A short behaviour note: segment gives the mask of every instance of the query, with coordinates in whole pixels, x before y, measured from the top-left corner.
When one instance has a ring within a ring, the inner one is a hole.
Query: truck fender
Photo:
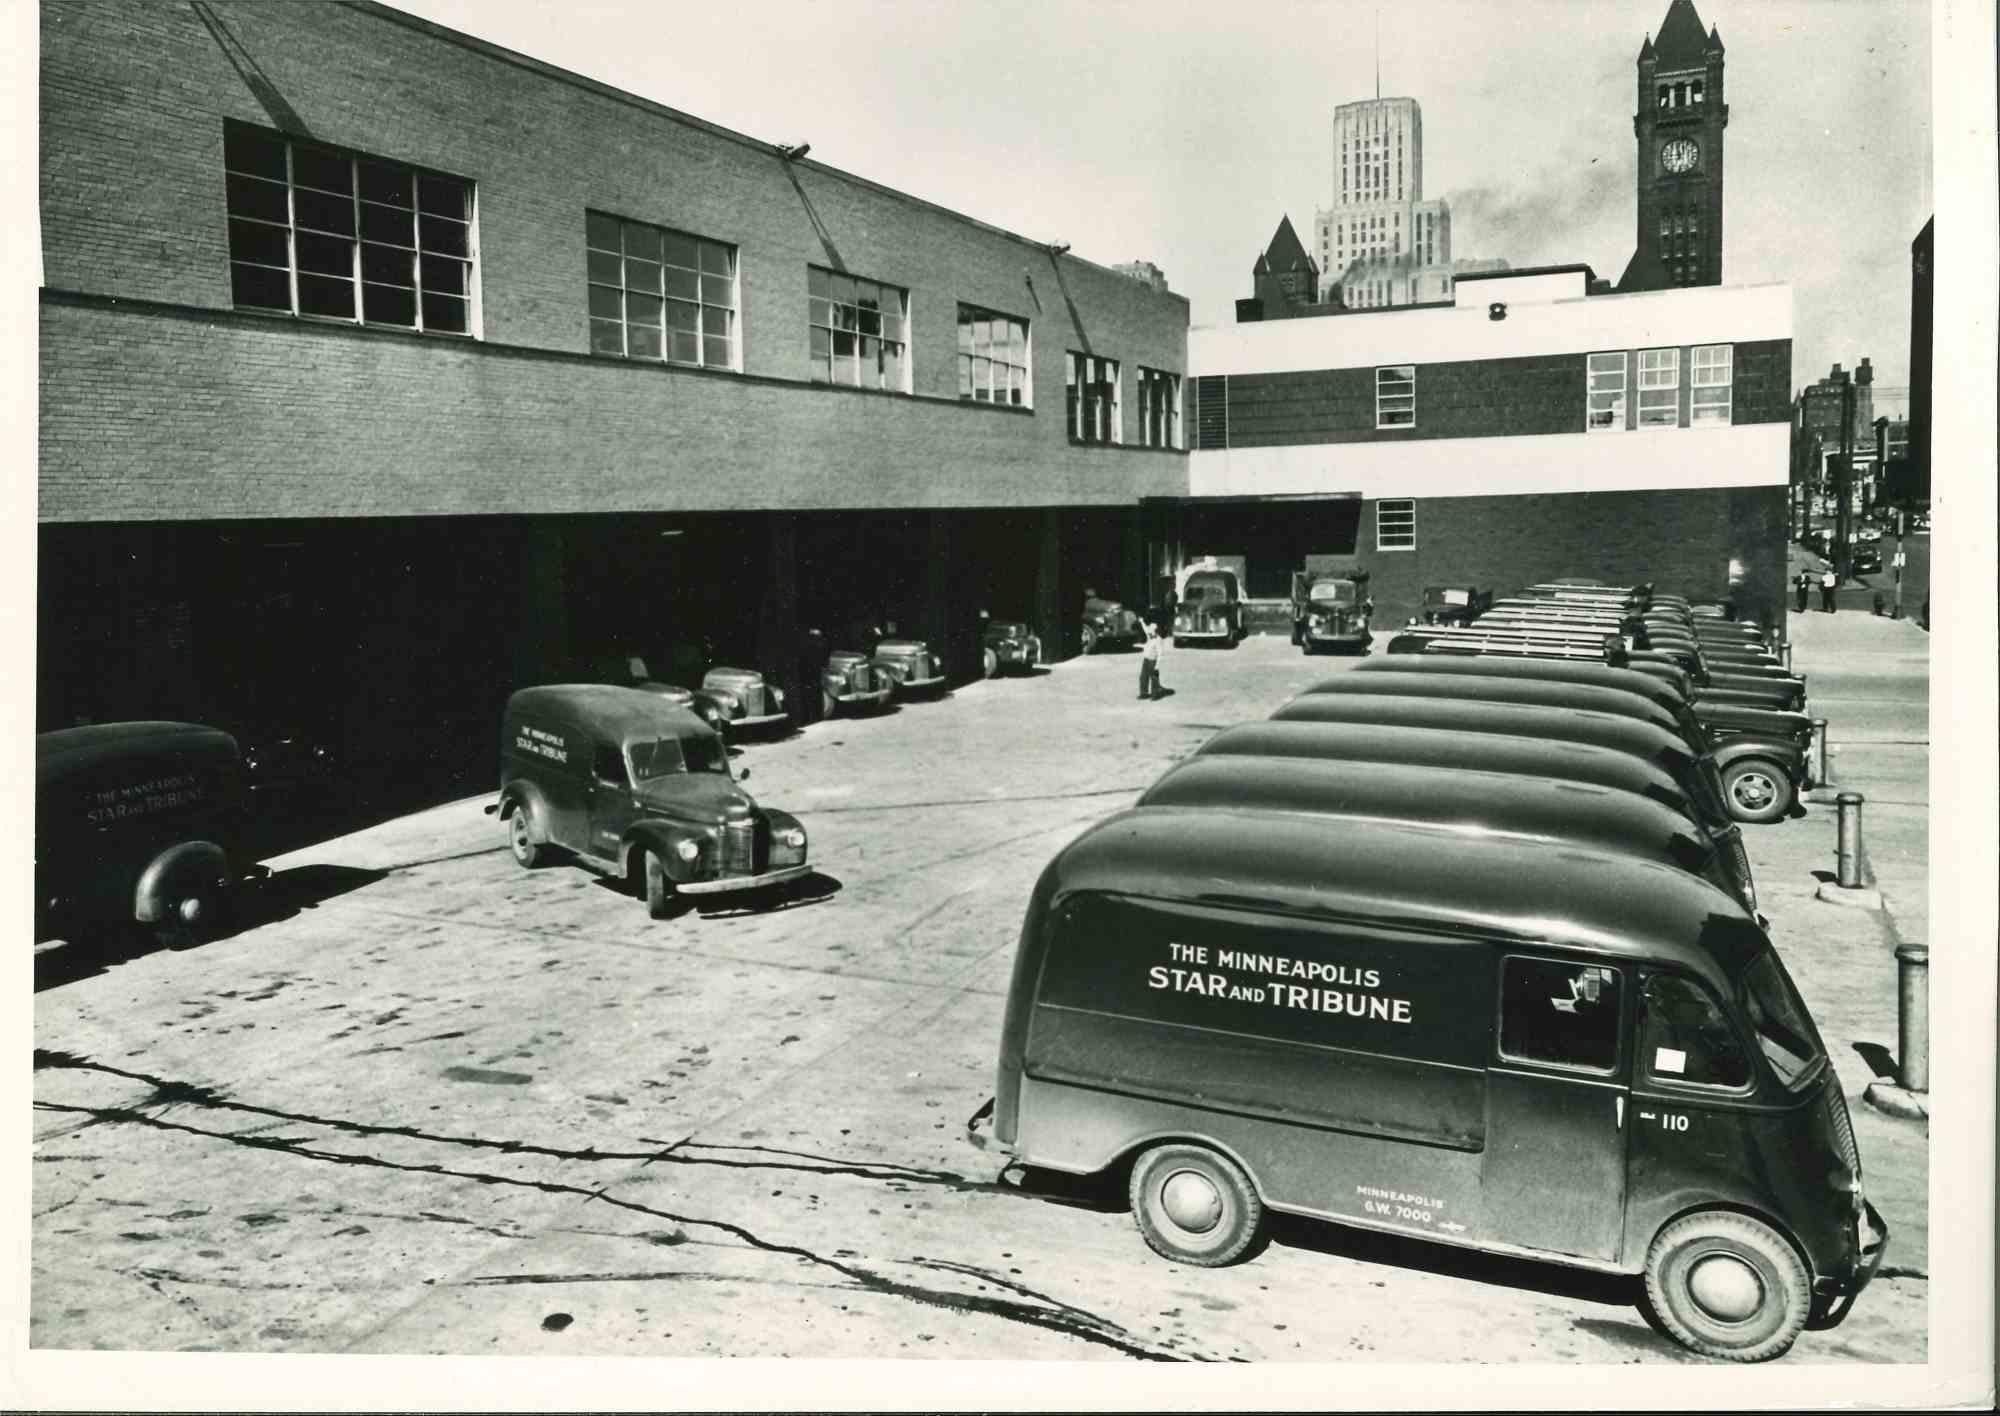
[[[708,690],[691,690],[693,711],[720,731],[726,726],[732,716],[730,706]]]
[[[776,809],[763,808],[763,813],[767,820],[770,831],[775,835],[780,832],[793,829],[804,830],[802,822],[791,813]],[[809,846],[810,838],[809,832],[807,838]]]
[[[1728,739],[1716,745],[1713,751],[1714,760],[1719,771],[1739,761],[1750,759],[1767,760],[1780,766],[1795,783],[1803,773],[1804,755],[1793,743],[1765,737],[1743,736]]]
[[[531,822],[535,825],[531,835],[537,844],[548,844],[547,825],[550,815],[544,795],[538,786],[529,781],[513,780],[502,786],[496,813],[499,819],[504,822],[518,809],[525,805],[531,809]]]
[[[220,845],[205,840],[177,843],[155,857],[140,875],[134,891],[134,919],[146,924],[172,923],[175,904],[191,886],[199,884],[211,887],[211,894],[227,880],[227,854]]]
[[[632,879],[640,868],[642,852],[651,851],[659,856],[669,878],[678,884],[694,877],[693,864],[681,859],[675,848],[679,842],[690,837],[702,839],[705,833],[659,821],[642,821],[629,828],[620,849],[620,860],[625,878]]]

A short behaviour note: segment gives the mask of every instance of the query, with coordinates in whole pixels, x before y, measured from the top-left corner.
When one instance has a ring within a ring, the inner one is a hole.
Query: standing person
[[[1838,583],[1838,576],[1830,563],[1822,574],[1821,581],[1822,611],[1829,613],[1836,613],[1835,592]]]
[[[1143,646],[1140,666],[1138,698],[1142,700],[1150,700],[1158,697],[1161,642],[1157,623],[1149,619],[1146,624],[1146,636]]]
[[[1797,612],[1803,613],[1807,610],[1810,585],[1810,574],[1803,569],[1795,576],[1796,608]]]

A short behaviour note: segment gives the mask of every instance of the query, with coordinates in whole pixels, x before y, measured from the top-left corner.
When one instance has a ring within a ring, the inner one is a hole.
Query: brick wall
[[[1065,431],[1064,351],[1080,348],[1121,360],[1124,437],[1138,438],[1137,368],[1185,369],[1186,300],[810,161],[784,163],[765,146],[368,6],[141,0],[45,0],[42,10],[41,219],[47,289],[227,312],[230,302],[222,142],[230,118],[475,181],[483,343],[227,316],[206,322],[43,304],[43,518],[183,516],[192,503],[230,515],[239,497],[266,511],[306,498],[301,514],[626,507],[1123,502],[1185,487],[1184,462],[1170,455],[1070,448]],[[831,265],[910,289],[914,399],[874,398],[601,361],[536,363],[494,346],[587,355],[584,211],[589,207],[738,244],[743,369],[766,380],[807,379],[806,265]],[[962,414],[956,400],[956,305],[964,300],[1030,320],[1034,415]]]
[[[1695,599],[1726,596],[1730,558],[1742,560],[1745,580],[1736,593],[1744,618],[1781,617],[1785,575],[1784,486],[1734,489],[1549,494],[1416,499],[1416,549],[1385,552],[1375,550],[1376,500],[1363,503],[1358,560],[1369,569],[1379,625],[1393,628],[1417,611],[1425,584],[1468,584],[1506,596],[1531,583],[1563,576],[1587,576],[1618,584],[1646,581]]]

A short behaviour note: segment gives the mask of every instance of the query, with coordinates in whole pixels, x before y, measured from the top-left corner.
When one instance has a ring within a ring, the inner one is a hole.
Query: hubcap
[[[1770,805],[1776,796],[1775,785],[1768,776],[1752,773],[1737,777],[1735,784],[1735,791],[1738,801],[1750,809],[1762,809]]]
[[[1220,1220],[1223,1208],[1222,1198],[1216,1187],[1207,1177],[1192,1171],[1179,1171],[1167,1179],[1160,1191],[1162,1209],[1177,1227],[1192,1233],[1204,1233],[1213,1228]]]
[[[1688,1279],[1688,1293],[1704,1314],[1718,1321],[1733,1323],[1745,1321],[1756,1313],[1762,1304],[1764,1295],[1763,1285],[1755,1269],[1735,1256],[1718,1254],[1701,1258],[1691,1269]]]
[[[177,913],[183,923],[192,925],[198,922],[203,913],[203,901],[198,897],[188,897],[179,902]]]

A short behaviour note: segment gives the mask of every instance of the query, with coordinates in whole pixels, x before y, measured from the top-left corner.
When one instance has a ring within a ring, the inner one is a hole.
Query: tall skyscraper
[[[1334,205],[1316,212],[1316,258],[1326,278],[1322,298],[1340,297],[1349,307],[1405,303],[1448,295],[1451,254],[1449,205],[1444,201],[1422,199],[1423,133],[1421,108],[1415,99],[1374,98],[1337,106],[1333,117],[1332,186]],[[1424,283],[1425,268],[1444,268],[1429,284]]]

